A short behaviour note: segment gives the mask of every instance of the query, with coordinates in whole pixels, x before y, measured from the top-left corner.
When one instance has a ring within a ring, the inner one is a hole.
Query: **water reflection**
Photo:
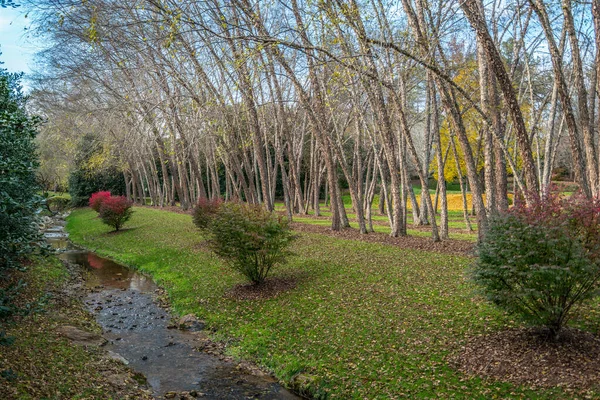
[[[47,229],[44,233],[47,242],[59,253],[59,257],[65,261],[83,266],[87,268],[92,272],[86,282],[88,287],[102,286],[107,288],[124,289],[130,289],[142,292],[153,292],[157,287],[151,279],[126,267],[75,246],[68,239],[68,235],[64,230],[64,226],[56,225]]]
[[[129,289],[142,292],[153,292],[157,287],[151,279],[133,270],[90,252],[84,251],[71,251],[63,252],[59,257],[66,261],[86,267],[92,272],[86,281],[87,287],[93,287],[102,286],[107,288],[124,289]]]

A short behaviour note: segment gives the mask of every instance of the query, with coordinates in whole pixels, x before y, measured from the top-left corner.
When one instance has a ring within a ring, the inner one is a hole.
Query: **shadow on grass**
[[[248,300],[263,300],[275,298],[284,293],[294,290],[300,285],[308,282],[314,279],[314,275],[303,269],[288,269],[281,271],[277,270],[267,277],[263,283],[258,284],[247,282],[235,285],[229,289],[224,293],[224,297],[239,301]]]
[[[114,230],[100,235],[102,236],[111,236],[118,235],[124,233],[138,230],[138,229],[144,227],[142,226],[134,226],[136,227],[132,227],[122,228],[118,230]]]

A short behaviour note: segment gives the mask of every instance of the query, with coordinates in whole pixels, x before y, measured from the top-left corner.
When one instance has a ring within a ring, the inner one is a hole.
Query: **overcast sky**
[[[35,45],[35,41],[31,37],[27,29],[30,23],[29,18],[26,18],[25,13],[18,8],[14,9],[10,8],[0,8],[0,52],[1,50],[0,61],[5,62],[1,67],[11,72],[22,72],[29,73],[33,65],[33,55],[39,47]]]

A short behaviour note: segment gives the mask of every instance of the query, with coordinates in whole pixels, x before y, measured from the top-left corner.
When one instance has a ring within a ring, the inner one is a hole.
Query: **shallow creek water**
[[[190,392],[206,399],[300,399],[267,376],[258,376],[246,373],[236,367],[235,363],[226,361],[198,349],[200,332],[184,331],[173,329],[170,312],[159,306],[156,300],[158,288],[151,279],[126,267],[76,247],[70,242],[64,228],[64,220],[57,220],[55,225],[45,231],[46,239],[63,260],[80,265],[87,270],[86,285],[90,290],[84,302],[104,331],[103,335],[108,341],[107,350],[120,355],[133,370],[144,375],[155,396],[159,398],[170,392]]]

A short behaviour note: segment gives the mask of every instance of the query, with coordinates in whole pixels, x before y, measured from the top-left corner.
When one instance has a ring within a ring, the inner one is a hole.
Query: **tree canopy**
[[[276,197],[284,200],[288,217],[313,210],[317,215],[325,193],[331,207],[332,230],[349,225],[342,197],[347,189],[362,233],[372,230],[371,209],[377,194],[394,236],[405,235],[410,213],[415,224],[429,224],[434,241],[448,237],[446,180],[458,180],[464,192],[469,190],[482,234],[489,214],[507,209],[511,192],[525,196],[529,202],[549,184],[556,167],[565,167],[587,197],[600,190],[598,138],[598,53],[600,14],[598,1],[577,4],[567,0],[491,1],[470,0],[461,2],[410,0],[293,1],[233,0],[173,1],[137,0],[125,3],[111,0],[46,0],[29,4],[40,32],[53,46],[38,55],[44,67],[34,87],[35,106],[50,120],[42,135],[58,132],[71,149],[79,136],[92,135],[102,149],[102,162],[107,161],[125,177],[127,194],[134,201],[162,206],[179,203],[185,210],[202,198],[240,198],[272,209]],[[433,214],[440,213],[439,226]]]

